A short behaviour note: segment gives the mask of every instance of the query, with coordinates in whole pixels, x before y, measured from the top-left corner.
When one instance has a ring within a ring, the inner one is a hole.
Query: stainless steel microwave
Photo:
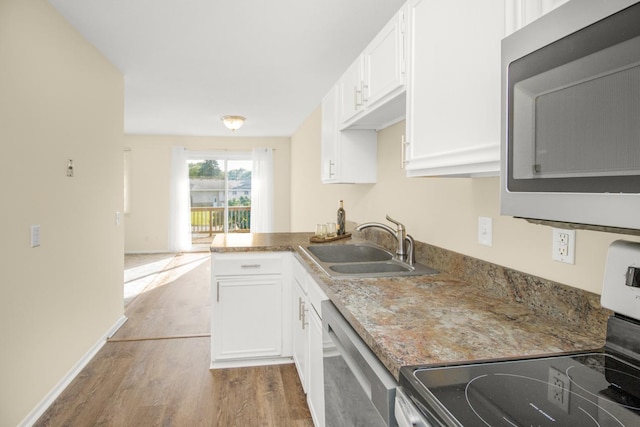
[[[502,40],[501,214],[519,217],[640,230],[640,2],[636,0],[572,0]]]

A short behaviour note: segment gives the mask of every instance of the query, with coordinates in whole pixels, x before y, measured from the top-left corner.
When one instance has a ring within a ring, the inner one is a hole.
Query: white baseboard
[[[104,345],[109,338],[127,321],[127,317],[121,316],[114,324],[89,350],[72,368],[58,383],[41,401],[18,425],[18,427],[31,427],[44,413],[49,407],[97,353]]]
[[[161,254],[174,255],[178,254],[178,252],[174,252],[167,250],[154,250],[152,251],[127,251],[126,250],[125,255],[150,255]]]
[[[283,357],[264,358],[246,359],[237,359],[225,360],[211,361],[209,369],[223,369],[230,368],[249,367],[264,366],[284,364],[289,364],[293,363],[293,358],[289,356]]]

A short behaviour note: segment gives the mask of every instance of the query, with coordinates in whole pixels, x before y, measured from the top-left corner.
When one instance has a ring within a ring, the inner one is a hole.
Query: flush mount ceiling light
[[[246,119],[242,116],[230,115],[225,115],[227,116],[222,116],[221,119],[226,127],[231,130],[234,131],[240,128],[243,124]]]

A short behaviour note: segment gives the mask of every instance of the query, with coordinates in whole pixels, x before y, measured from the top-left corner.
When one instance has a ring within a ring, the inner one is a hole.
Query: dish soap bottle
[[[340,200],[340,206],[337,211],[337,235],[344,235],[345,233],[345,226],[346,216],[345,211],[343,207],[343,200]]]

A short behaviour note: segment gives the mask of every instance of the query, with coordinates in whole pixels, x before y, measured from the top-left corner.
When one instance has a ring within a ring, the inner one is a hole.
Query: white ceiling
[[[231,136],[218,117],[229,114],[247,116],[247,122],[232,136],[290,136],[318,105],[336,80],[406,0],[229,0],[225,2],[218,0],[48,0],[54,7],[122,72],[125,78],[125,132],[135,134],[163,134]]]

